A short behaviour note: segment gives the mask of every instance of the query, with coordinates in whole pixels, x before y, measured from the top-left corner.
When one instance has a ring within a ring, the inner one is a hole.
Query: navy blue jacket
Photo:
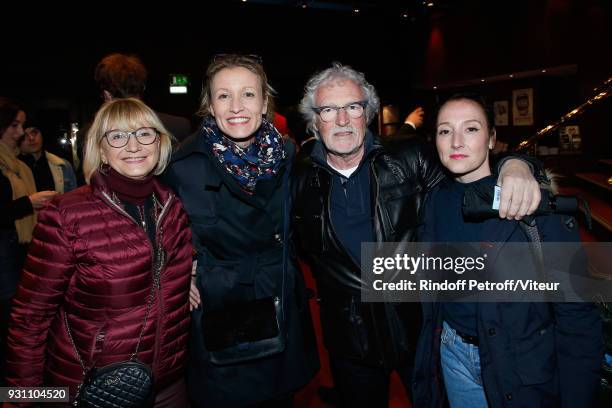
[[[599,369],[603,353],[601,320],[596,306],[591,303],[493,303],[481,302],[477,304],[477,325],[483,384],[490,408],[511,407],[590,407],[599,379]],[[439,353],[442,318],[439,303],[423,303],[423,327],[417,348],[413,386],[413,404],[415,408],[430,407],[443,407],[446,403]],[[574,242],[579,240],[576,222],[570,217],[554,215],[536,218],[542,242]],[[495,218],[483,222],[483,242],[528,242],[527,237],[517,221],[511,221]],[[424,242],[436,242],[433,232],[436,220],[431,210],[438,188],[432,191],[425,209],[425,224],[419,239]],[[494,268],[512,268],[512,261],[500,257],[495,261]]]
[[[288,175],[295,152],[293,143],[285,143],[286,159],[273,179],[259,181],[253,195],[246,195],[205,144],[202,136],[196,133],[186,140],[174,157],[164,177],[166,183],[175,189],[189,215],[198,262],[196,282],[201,295],[202,306],[192,312],[190,336],[190,359],[188,365],[188,391],[194,407],[243,406],[275,398],[293,391],[307,383],[318,371],[319,365],[313,329],[303,279],[298,267],[295,251],[288,236],[284,236],[284,225],[289,222],[289,194]],[[202,330],[203,311],[210,311],[268,296],[283,297],[287,336],[287,347],[282,353],[262,359],[226,366],[214,365],[204,345]]]

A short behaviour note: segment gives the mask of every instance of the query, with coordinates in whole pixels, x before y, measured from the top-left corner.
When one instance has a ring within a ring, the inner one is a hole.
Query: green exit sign
[[[188,90],[189,80],[188,76],[183,74],[171,74],[170,77],[170,94],[186,94]]]

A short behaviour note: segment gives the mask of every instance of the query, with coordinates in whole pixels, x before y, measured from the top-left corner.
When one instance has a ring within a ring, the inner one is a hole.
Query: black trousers
[[[389,369],[381,367],[373,367],[361,364],[357,361],[335,356],[330,356],[330,364],[335,387],[339,392],[342,407],[349,408],[359,407],[378,408],[388,408],[390,377],[392,371],[397,371],[408,395],[410,395],[413,367],[413,363],[407,363],[394,369]]]

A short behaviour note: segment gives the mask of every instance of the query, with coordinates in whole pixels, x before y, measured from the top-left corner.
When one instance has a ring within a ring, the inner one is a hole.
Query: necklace
[[[146,233],[147,231],[147,227],[145,214],[144,205],[139,205],[135,206],[137,207],[141,223],[142,227]]]
[[[145,212],[145,205],[134,205],[137,209],[140,220],[141,226],[146,233],[148,230],[148,226],[146,221]],[[159,213],[161,205],[157,199],[155,194],[152,194],[152,200],[153,204],[151,210],[152,219],[156,224]],[[123,206],[121,200],[116,196],[115,192],[111,192],[111,200],[118,205]]]

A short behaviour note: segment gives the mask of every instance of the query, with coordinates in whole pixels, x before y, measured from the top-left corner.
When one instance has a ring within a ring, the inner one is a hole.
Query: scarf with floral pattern
[[[223,134],[212,116],[208,116],[202,121],[201,132],[206,144],[210,147],[214,155],[247,194],[253,194],[258,180],[271,179],[278,171],[285,157],[284,144],[283,138],[273,124],[264,118],[260,127],[256,134],[252,143],[246,148],[241,147]]]

